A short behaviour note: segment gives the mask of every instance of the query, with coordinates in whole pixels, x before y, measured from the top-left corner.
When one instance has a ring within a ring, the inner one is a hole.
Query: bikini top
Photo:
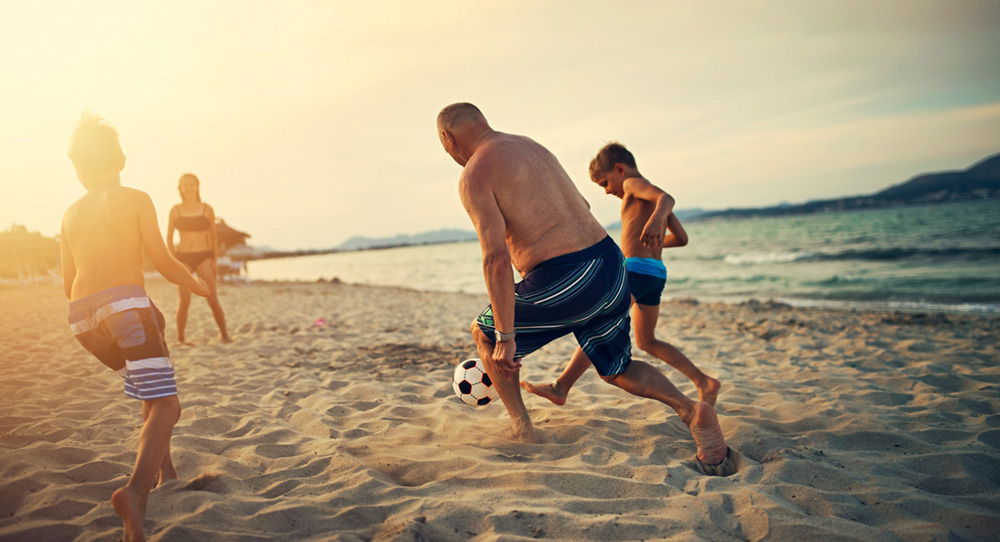
[[[204,231],[209,229],[211,224],[207,216],[204,215],[204,206],[202,215],[184,215],[179,213],[175,221],[175,226],[178,231]]]

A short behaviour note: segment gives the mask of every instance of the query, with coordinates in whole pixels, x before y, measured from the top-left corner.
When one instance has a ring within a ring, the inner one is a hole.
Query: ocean
[[[685,222],[690,239],[689,246],[664,250],[663,258],[669,272],[664,299],[687,298],[736,302],[751,299],[773,299],[798,306],[850,307],[864,309],[1000,313],[1000,201],[993,200],[793,216]],[[406,287],[420,290],[485,293],[479,247],[474,241],[253,261],[247,265],[250,280],[302,280],[337,279],[349,283]],[[621,230],[608,230],[617,240]]]

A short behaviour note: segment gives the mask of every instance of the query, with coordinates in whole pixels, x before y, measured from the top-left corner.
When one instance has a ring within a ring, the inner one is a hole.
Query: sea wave
[[[842,261],[849,260],[872,261],[895,261],[919,258],[941,260],[975,261],[993,259],[1000,259],[1000,247],[953,247],[945,248],[893,247],[891,248],[854,249],[830,253],[804,251],[757,253],[731,254],[725,255],[722,259],[726,264],[742,266],[749,265],[777,264],[812,261]]]

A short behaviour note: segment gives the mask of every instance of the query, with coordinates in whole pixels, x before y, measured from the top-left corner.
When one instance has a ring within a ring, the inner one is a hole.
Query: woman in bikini
[[[211,207],[200,200],[199,181],[195,175],[187,173],[180,177],[178,188],[182,202],[170,210],[166,239],[166,244],[171,253],[208,284],[210,294],[207,299],[215,320],[220,330],[222,342],[231,342],[225,323],[225,315],[218,298],[216,276],[217,245],[214,213]],[[179,303],[176,318],[179,343],[185,343],[185,330],[191,298],[190,290],[179,286]],[[179,243],[175,246],[173,240],[175,229],[179,235]]]

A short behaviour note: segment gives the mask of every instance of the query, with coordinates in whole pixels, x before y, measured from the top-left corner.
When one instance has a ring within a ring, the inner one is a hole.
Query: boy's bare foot
[[[717,418],[714,408],[706,402],[698,402],[693,406],[690,419],[687,424],[696,443],[698,459],[707,465],[718,465],[726,459],[728,447]]]
[[[157,487],[169,480],[178,479],[177,473],[172,463],[167,464],[165,460],[165,464],[161,466],[154,481],[153,488]]]
[[[556,405],[564,405],[567,399],[567,394],[561,390],[557,382],[540,386],[536,386],[526,381],[521,381],[520,384],[522,388],[529,392],[549,400]]]
[[[142,542],[146,541],[143,530],[143,524],[145,509],[144,504],[137,493],[132,489],[126,486],[115,491],[112,496],[111,500],[113,507],[116,512],[122,519],[124,528],[122,542]]]
[[[706,377],[706,381],[702,386],[698,386],[699,401],[707,403],[714,407],[716,403],[721,386],[721,382],[718,380],[710,377]]]

